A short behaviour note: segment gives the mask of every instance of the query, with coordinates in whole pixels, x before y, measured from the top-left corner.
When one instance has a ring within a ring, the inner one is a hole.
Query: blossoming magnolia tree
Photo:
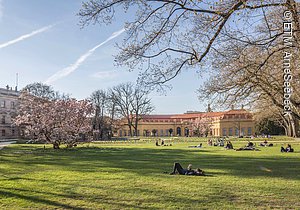
[[[81,136],[91,131],[91,126],[90,117],[93,111],[91,103],[86,100],[77,101],[76,99],[61,99],[51,100],[30,95],[26,92],[23,92],[20,97],[20,103],[19,114],[14,120],[16,125],[21,126],[25,128],[25,136],[37,140],[44,140],[49,143],[53,144],[53,149],[59,149],[60,144],[67,144],[67,146],[72,146],[81,139]]]

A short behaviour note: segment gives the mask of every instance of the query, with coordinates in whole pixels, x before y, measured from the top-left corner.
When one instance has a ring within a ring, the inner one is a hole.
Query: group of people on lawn
[[[205,176],[205,172],[201,169],[200,168],[194,169],[192,169],[192,164],[189,164],[187,168],[185,169],[177,162],[175,162],[173,167],[173,171],[169,174],[173,175],[176,174],[185,175],[204,176]],[[224,139],[219,139],[213,144],[212,140],[210,138],[207,143],[208,143],[209,146],[224,146],[225,149],[233,149],[233,145],[230,141],[228,139],[224,145]],[[236,151],[247,150],[257,150],[254,143],[250,141],[248,141],[248,142],[245,146],[238,149],[236,149]],[[285,149],[282,145],[281,150],[281,152],[294,152],[294,150],[289,143]],[[266,147],[272,147],[273,145],[272,143],[268,143],[268,141],[266,140],[258,145]],[[200,145],[194,146],[188,146],[191,147],[196,147],[200,148],[202,147],[202,143],[198,144]]]
[[[224,139],[222,139],[218,138],[215,142],[214,144],[212,140],[213,139],[208,139],[207,144],[210,146],[224,146],[225,149],[234,149],[232,143],[228,139],[224,145]],[[236,151],[249,150],[259,150],[257,149],[256,149],[254,143],[250,141],[248,141],[248,143],[243,147],[236,149]],[[290,144],[288,144],[286,148],[282,147],[281,148],[281,152],[294,152],[294,149],[292,148]],[[270,147],[274,146],[273,143],[270,143],[266,140],[265,140],[259,144],[259,146],[268,147]]]

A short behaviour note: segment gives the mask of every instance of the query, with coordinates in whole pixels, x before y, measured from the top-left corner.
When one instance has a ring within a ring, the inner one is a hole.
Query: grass
[[[93,143],[80,145],[76,148],[70,149],[53,150],[50,145],[45,146],[37,144],[15,144],[0,150],[0,209],[300,209],[300,183],[300,143],[290,139],[279,140],[281,139],[274,139],[275,147],[260,148],[261,151],[241,151],[225,150],[219,147],[205,147],[201,149],[186,147],[194,143],[182,141],[175,142],[173,146],[157,147],[152,143],[143,142],[137,143],[113,143],[101,144]],[[190,176],[170,175],[163,173],[171,171],[174,162],[180,162],[184,167],[190,163],[205,170],[209,176],[199,177]],[[291,141],[296,153],[280,153],[280,145]],[[233,142],[235,147],[239,147],[245,144],[245,139]],[[195,140],[195,142],[204,141],[206,139]]]

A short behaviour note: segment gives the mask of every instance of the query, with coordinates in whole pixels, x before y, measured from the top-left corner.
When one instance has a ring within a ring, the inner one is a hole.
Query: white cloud
[[[62,78],[67,76],[73,72],[78,68],[79,68],[82,63],[90,56],[94,53],[94,51],[111,40],[117,37],[122,34],[125,30],[126,29],[122,29],[120,30],[115,32],[108,38],[103,42],[91,49],[87,52],[79,57],[76,62],[61,70],[57,72],[48,78],[45,82],[45,84],[51,84],[56,81]]]
[[[103,71],[101,72],[97,72],[92,75],[90,75],[94,78],[99,79],[103,79],[101,80],[106,79],[112,79],[117,77],[118,75],[116,71]]]
[[[46,26],[37,30],[33,31],[32,32],[21,36],[13,40],[6,42],[2,44],[0,44],[0,49],[7,47],[16,43],[22,41],[38,34],[46,31],[53,27],[56,24],[51,24],[53,25]]]

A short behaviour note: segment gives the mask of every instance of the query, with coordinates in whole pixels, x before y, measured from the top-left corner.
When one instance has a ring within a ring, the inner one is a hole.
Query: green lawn
[[[205,143],[202,149],[188,148],[188,145],[195,145],[196,138],[194,143],[188,142],[175,142],[173,146],[157,147],[152,143],[142,142],[134,144],[130,143],[84,144],[72,149],[53,150],[49,144],[44,151],[43,145],[15,144],[0,150],[0,209],[300,209],[300,142],[294,142],[289,139],[284,139],[291,141],[296,153],[280,153],[280,146],[284,143],[276,139],[274,147],[260,148],[261,151],[228,151],[218,147],[208,147]],[[170,172],[174,162],[180,162],[184,167],[190,163],[205,170],[209,176],[202,177],[174,175],[169,175],[162,172]],[[242,146],[247,141],[243,139],[233,143],[236,148]],[[202,139],[198,141],[206,141]]]

